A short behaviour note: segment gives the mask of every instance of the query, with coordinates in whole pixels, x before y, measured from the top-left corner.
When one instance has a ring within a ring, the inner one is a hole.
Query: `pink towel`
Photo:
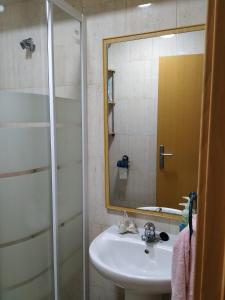
[[[190,246],[189,233],[189,227],[186,227],[178,236],[175,242],[173,250],[172,271],[172,296],[171,300],[192,300],[194,291],[194,277],[196,245],[196,214],[193,218],[193,232],[191,240],[191,244]]]

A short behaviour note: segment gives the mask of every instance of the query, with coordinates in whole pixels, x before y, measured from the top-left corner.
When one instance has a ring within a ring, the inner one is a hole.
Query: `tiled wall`
[[[46,47],[47,37],[45,10],[44,1],[25,1],[16,3],[6,1],[6,5],[4,13],[0,15],[0,46],[1,52],[0,85],[0,89],[21,91],[34,92],[38,91],[40,94],[46,91],[48,85],[47,66],[47,45]],[[32,37],[36,45],[36,49],[32,56],[28,58],[26,55],[26,51],[21,49],[20,42],[24,39]]]
[[[48,77],[47,28],[45,8],[45,0],[25,0],[11,1],[5,0],[6,5],[4,14],[0,14],[0,47],[1,51],[0,86],[1,90],[13,91],[38,94],[48,94]],[[54,42],[56,93],[58,97],[74,98],[80,101],[80,29],[79,22],[75,21],[66,14],[62,14],[62,12],[54,6]],[[31,57],[27,57],[26,51],[21,49],[20,42],[24,39],[29,37],[33,38],[36,48]]]
[[[144,32],[187,25],[205,23],[206,19],[206,0],[162,0],[150,1],[154,4],[146,9],[137,8],[137,5],[143,2],[138,0],[120,0],[114,1],[96,0],[94,1],[83,1],[84,12],[88,15],[87,20],[88,66],[88,119],[89,141],[89,210],[90,242],[101,232],[107,227],[118,222],[120,218],[120,214],[107,211],[105,207],[104,176],[104,158],[103,93],[102,52],[102,39],[106,37]],[[91,266],[90,271],[90,300],[112,300],[123,299],[123,293],[111,283],[97,274]],[[177,225],[172,222],[161,219],[151,218],[155,222],[158,229],[173,232],[177,232]],[[149,220],[150,218],[143,218],[137,216],[133,216],[139,225],[143,226],[145,219]]]
[[[167,38],[157,37],[126,42],[111,44],[108,50],[108,68],[115,71],[114,79],[115,83],[115,104],[114,109],[115,131],[116,133],[114,137],[110,136],[109,141],[110,181],[110,200],[113,205],[136,208],[142,206],[153,206],[157,205],[156,198],[156,186],[157,132],[158,77],[159,67],[159,57],[165,56],[197,54],[204,53],[205,39],[205,31],[196,31],[194,32],[180,33],[171,38]],[[117,166],[117,162],[124,154],[128,155],[130,160],[128,176],[127,180],[120,180]],[[109,126],[111,121],[109,117]]]

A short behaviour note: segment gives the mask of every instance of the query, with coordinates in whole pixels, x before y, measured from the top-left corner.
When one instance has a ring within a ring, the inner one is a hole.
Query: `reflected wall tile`
[[[187,52],[187,48],[190,54],[197,53],[202,53],[204,52],[205,38],[205,31],[197,31],[199,32],[195,32],[189,33],[179,34],[179,36],[177,36],[177,53],[181,55],[186,53]]]
[[[119,149],[120,155],[124,155],[125,154],[129,155],[129,147],[128,149],[129,145],[128,143],[129,137],[129,135],[125,135],[121,134],[119,136]]]
[[[207,5],[207,1],[205,0],[179,0],[177,3],[177,25],[180,26],[198,24],[202,24],[206,22]]]
[[[170,56],[176,54],[177,44],[176,39],[176,35],[175,37],[167,39],[161,37],[157,37],[153,39],[153,57],[168,56]]]
[[[153,40],[151,39],[142,39],[138,40],[135,40],[131,42],[127,42],[129,46],[129,62],[131,63],[135,61],[139,61],[137,62],[144,61],[148,61],[152,55],[153,45]]]
[[[129,58],[130,52],[130,47],[129,43],[125,42],[126,43],[123,42],[119,43],[111,44],[108,50],[108,56],[109,62],[108,60],[109,70],[111,65],[111,64],[118,67],[122,64],[126,64],[130,62]]]
[[[109,137],[109,165],[112,167],[116,167],[117,163],[117,161],[121,159],[122,158],[119,148],[120,150],[120,136],[121,135],[117,134],[113,137]]]

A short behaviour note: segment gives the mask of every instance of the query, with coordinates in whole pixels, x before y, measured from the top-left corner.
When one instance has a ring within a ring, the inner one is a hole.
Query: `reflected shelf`
[[[113,100],[114,101],[109,101],[108,99],[108,104],[111,105],[115,105],[117,103]]]

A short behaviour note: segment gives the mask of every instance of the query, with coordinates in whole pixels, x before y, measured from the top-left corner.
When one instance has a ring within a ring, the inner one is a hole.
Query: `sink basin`
[[[117,226],[112,226],[101,234],[91,243],[89,251],[91,262],[102,275],[111,280],[117,285],[123,288],[130,293],[146,295],[155,295],[155,298],[147,298],[150,299],[161,299],[156,295],[168,294],[171,290],[171,274],[172,252],[173,244],[175,236],[170,235],[170,240],[166,242],[161,241],[147,245],[141,238],[143,231],[139,229],[139,234],[118,234]],[[140,299],[136,297],[126,297],[126,299]],[[142,295],[141,299],[144,299]]]

